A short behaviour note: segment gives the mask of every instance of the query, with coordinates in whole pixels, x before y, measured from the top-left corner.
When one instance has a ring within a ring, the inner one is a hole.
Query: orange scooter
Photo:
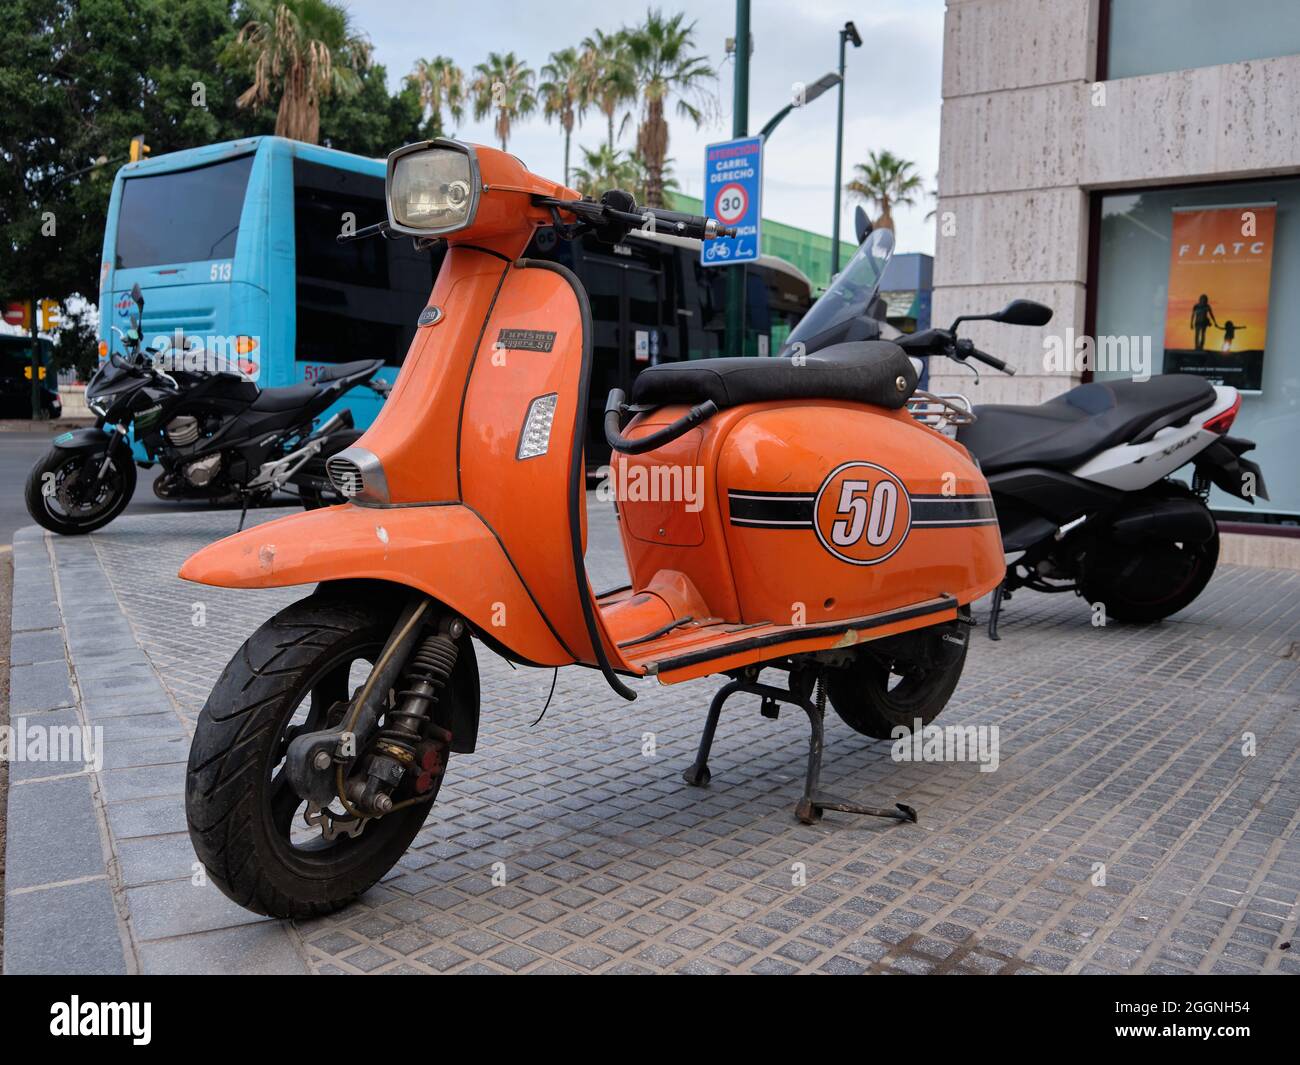
[[[620,526],[632,586],[598,595],[587,581],[584,455],[593,336],[587,294],[565,267],[520,257],[539,227],[616,242],[637,226],[704,240],[731,235],[713,219],[639,208],[620,191],[594,202],[529,172],[511,154],[441,139],[400,148],[387,161],[388,220],[355,235],[410,236],[423,246],[445,240],[446,258],[389,401],[359,442],[329,459],[329,477],[350,502],[269,522],[214,543],[185,561],[183,579],[243,589],[316,583],[316,591],[271,618],[244,643],[221,675],[200,717],[189,760],[185,802],[192,841],[215,883],[236,902],[259,913],[300,918],[337,909],[374,884],[396,863],[428,817],[451,756],[475,750],[480,690],[473,638],[514,663],[542,668],[576,664],[599,670],[616,694],[634,698],[624,679],[651,676],[666,684],[724,673],[688,783],[706,785],[712,736],[726,698],[752,693],[770,718],[783,703],[803,709],[812,725],[807,777],[796,815],[810,823],[828,809],[915,821],[909,806],[881,809],[832,800],[818,793],[825,701],[855,730],[874,738],[933,719],[957,685],[968,645],[969,605],[1004,579],[1003,552],[987,484],[963,446],[915,419],[905,407],[918,382],[913,364],[895,344],[878,341],[866,313],[893,245],[888,231],[875,232],[774,358],[724,358],[653,365],[636,379],[630,403],[615,389],[605,408]],[[766,669],[786,675],[784,685],[759,679]]]

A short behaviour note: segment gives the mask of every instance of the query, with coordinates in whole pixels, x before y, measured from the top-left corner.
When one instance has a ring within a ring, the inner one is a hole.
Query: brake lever
[[[341,233],[336,236],[336,243],[344,244],[374,236],[381,236],[388,238],[395,236],[390,233],[389,223],[385,220],[356,230],[351,234]]]

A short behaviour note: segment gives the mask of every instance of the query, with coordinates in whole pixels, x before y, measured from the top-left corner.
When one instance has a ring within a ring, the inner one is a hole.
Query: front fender
[[[108,432],[100,428],[90,427],[82,427],[56,436],[52,442],[55,448],[67,450],[101,450],[107,447],[118,434]]]
[[[500,643],[522,660],[549,667],[576,661],[556,637],[496,536],[474,510],[457,503],[379,509],[347,503],[276,519],[217,541],[187,558],[178,575],[183,579],[207,585],[238,588],[268,588],[360,578],[385,581],[415,588],[457,612],[490,639]]]

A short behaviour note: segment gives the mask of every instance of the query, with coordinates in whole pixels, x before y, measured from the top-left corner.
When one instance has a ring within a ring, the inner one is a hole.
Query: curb
[[[30,525],[15,532],[10,714],[14,747],[7,815],[4,974],[60,974],[115,975],[145,972],[309,972],[289,926],[246,913],[197,877],[184,819],[183,792],[188,733],[170,695],[121,606],[91,537],[61,539]],[[60,735],[66,745],[62,761],[38,753]]]

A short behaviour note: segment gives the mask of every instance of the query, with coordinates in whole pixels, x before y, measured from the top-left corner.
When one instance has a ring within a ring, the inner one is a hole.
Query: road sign
[[[3,313],[4,321],[9,324],[26,328],[28,324],[28,305],[25,301],[21,302],[16,301],[5,304]]]
[[[719,266],[756,261],[760,256],[761,175],[763,138],[748,137],[706,146],[704,211],[725,225],[737,227],[738,237],[702,242],[701,261],[705,266]]]

